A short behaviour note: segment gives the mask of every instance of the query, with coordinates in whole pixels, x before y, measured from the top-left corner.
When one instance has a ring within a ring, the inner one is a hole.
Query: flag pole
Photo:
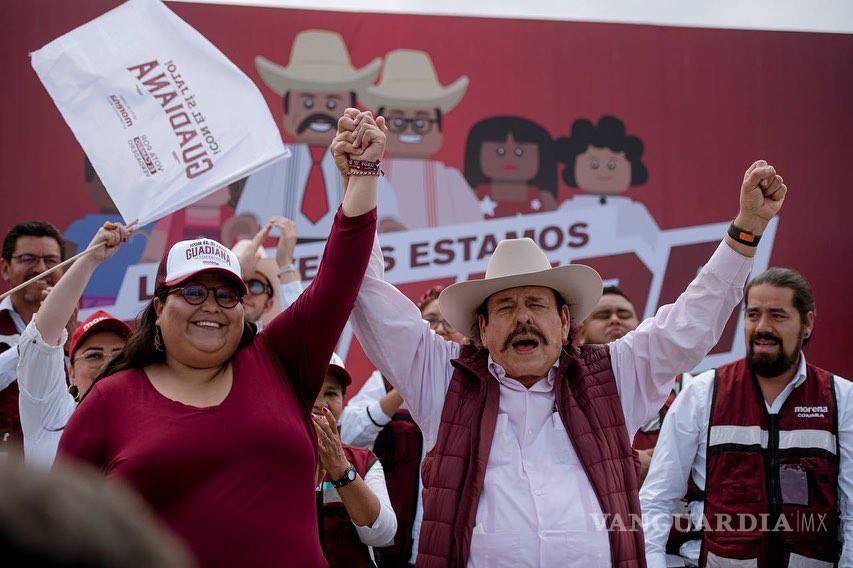
[[[54,272],[69,265],[78,259],[91,253],[106,245],[106,242],[102,242],[93,247],[89,247],[77,254],[65,260],[58,264],[0,295],[0,301],[14,293],[36,282]],[[126,227],[132,234],[136,227],[137,221],[135,220]]]

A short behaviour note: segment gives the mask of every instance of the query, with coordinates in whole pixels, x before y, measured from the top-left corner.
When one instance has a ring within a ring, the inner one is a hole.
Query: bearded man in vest
[[[662,406],[671,391],[674,377],[698,364],[717,341],[730,314],[740,300],[759,236],[781,205],[787,190],[772,166],[759,160],[746,171],[741,189],[740,212],[729,235],[679,299],[609,346],[570,346],[570,330],[589,315],[602,294],[602,278],[591,268],[579,265],[551,266],[549,260],[530,238],[503,240],[490,258],[484,279],[457,283],[443,290],[439,300],[444,320],[473,339],[475,344],[462,347],[433,333],[413,303],[383,279],[384,260],[377,242],[350,321],[366,354],[404,398],[422,431],[428,455],[423,466],[424,508],[417,563],[421,567],[470,566],[645,566],[638,494],[640,469],[629,441],[641,425]]]
[[[803,350],[814,330],[816,310],[813,293],[807,281],[794,270],[773,267],[750,282],[746,290],[744,328],[748,357],[696,376],[675,401],[664,422],[649,473],[640,495],[647,538],[648,566],[665,567],[664,547],[672,505],[684,494],[689,478],[701,491],[698,500],[691,503],[691,523],[702,530],[701,539],[681,546],[680,554],[701,566],[731,566],[820,568],[853,565],[853,512],[848,504],[853,496],[853,384],[807,362]]]

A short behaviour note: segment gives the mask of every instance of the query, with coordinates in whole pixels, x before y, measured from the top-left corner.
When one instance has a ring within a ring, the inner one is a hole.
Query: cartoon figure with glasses
[[[389,52],[386,56],[380,82],[365,89],[361,96],[362,102],[377,114],[385,117],[390,131],[387,143],[387,158],[383,162],[382,167],[396,194],[402,223],[409,229],[440,226],[482,220],[482,215],[476,198],[460,171],[431,158],[443,145],[443,122],[446,114],[458,104],[467,90],[468,77],[462,76],[448,86],[441,85],[429,55],[421,51],[399,49]]]

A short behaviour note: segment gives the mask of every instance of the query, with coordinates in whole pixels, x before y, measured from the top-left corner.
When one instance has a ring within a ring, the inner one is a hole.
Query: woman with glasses
[[[241,298],[247,293],[235,253],[209,238],[176,243],[168,253],[164,278],[141,317],[139,328],[83,399],[60,440],[59,456],[80,459],[133,486],[188,546],[200,566],[325,566],[318,536],[315,500],[316,435],[310,416],[336,342],[352,309],[369,257],[376,228],[376,178],[371,171],[361,171],[349,178],[342,205],[336,216],[317,275],[295,303],[256,335],[245,321]],[[350,156],[364,162],[379,162],[385,145],[384,121],[350,108],[342,119],[331,151],[345,166]]]
[[[94,251],[75,262],[51,290],[21,336],[18,346],[19,357],[17,370],[19,393],[19,409],[24,442],[24,453],[27,464],[48,467],[53,463],[62,431],[76,407],[79,394],[86,392],[109,361],[123,348],[132,331],[125,323],[100,310],[94,313],[78,326],[73,333],[68,351],[70,360],[67,373],[64,346],[68,337],[67,327],[70,319],[76,320],[75,313],[81,296],[97,267],[116,253],[130,235],[123,226],[107,222],[97,233],[89,245]]]

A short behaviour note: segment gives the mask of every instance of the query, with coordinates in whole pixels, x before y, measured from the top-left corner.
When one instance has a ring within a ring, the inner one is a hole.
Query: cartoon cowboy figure
[[[336,132],[336,124],[344,109],[354,106],[360,92],[377,78],[382,59],[376,58],[361,69],[354,68],[342,37],[337,33],[324,30],[306,30],[296,34],[288,67],[283,67],[261,56],[255,58],[256,67],[264,83],[283,99],[283,128],[289,140],[290,159],[276,162],[250,176],[247,180],[236,209],[238,216],[252,216],[258,224],[263,224],[273,216],[280,215],[294,220],[301,239],[312,240],[324,239],[328,236],[334,216],[344,194],[341,177],[328,148]],[[386,180],[380,178],[378,211],[381,230],[400,229],[395,196]]]
[[[399,49],[387,53],[380,83],[369,87],[361,94],[361,99],[367,107],[386,118],[390,132],[387,143],[387,157],[382,166],[397,196],[402,222],[408,228],[432,227],[483,220],[477,198],[460,171],[430,158],[441,148],[443,140],[443,122],[445,115],[457,105],[466,92],[468,81],[467,76],[462,76],[448,86],[441,86],[429,55],[422,51]]]

